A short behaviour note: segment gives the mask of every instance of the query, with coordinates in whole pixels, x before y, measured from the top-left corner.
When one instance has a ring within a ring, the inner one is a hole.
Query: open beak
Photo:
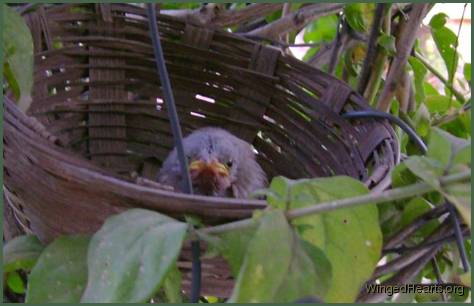
[[[213,161],[209,163],[206,162],[201,160],[196,160],[192,162],[191,162],[189,166],[189,169],[192,176],[196,176],[192,174],[194,173],[198,176],[204,175],[206,176],[223,177],[228,177],[229,175],[229,169],[223,164],[216,161]]]

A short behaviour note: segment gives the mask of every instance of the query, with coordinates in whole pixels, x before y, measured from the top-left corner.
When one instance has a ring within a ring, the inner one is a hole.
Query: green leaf
[[[419,105],[425,101],[425,92],[424,83],[425,77],[427,73],[427,70],[423,64],[416,58],[412,56],[409,59],[409,63],[414,73],[415,98],[417,105]]]
[[[383,33],[383,34],[379,36],[377,43],[380,46],[390,55],[394,55],[396,52],[395,38],[394,36]]]
[[[404,186],[412,184],[416,182],[417,180],[416,176],[408,169],[407,165],[403,162],[396,166],[392,171],[391,175],[392,183],[392,187],[395,188]]]
[[[271,206],[283,209],[287,209],[289,205],[289,194],[291,186],[294,181],[282,176],[279,176],[272,179],[271,183],[266,196],[267,201]]]
[[[219,252],[226,260],[229,264],[231,268],[231,272],[234,277],[237,277],[239,273],[241,267],[246,253],[248,243],[250,242],[255,232],[255,226],[249,226],[251,227],[244,228],[237,231],[230,231],[219,235],[220,239],[218,245],[214,244],[217,248]]]
[[[20,275],[17,271],[12,271],[14,272],[7,273],[6,280],[7,285],[10,290],[17,294],[24,294],[25,292],[25,285]]]
[[[364,19],[363,10],[362,8],[363,4],[350,4],[345,6],[344,11],[347,23],[349,24],[351,28],[359,32],[364,32],[368,29],[366,23]]]
[[[415,175],[436,189],[439,190],[441,186],[438,177],[442,176],[445,168],[439,161],[422,156],[412,156],[404,162],[408,169]]]
[[[459,276],[460,281],[464,286],[471,287],[471,272],[469,271],[470,272],[466,272],[460,275]]]
[[[457,42],[457,37],[454,32],[445,26],[448,17],[445,13],[440,13],[434,16],[433,16],[430,22],[432,36],[434,40],[438,50],[442,57],[446,66],[448,73],[448,80],[452,80],[458,63],[458,55],[455,49]]]
[[[428,150],[426,156],[430,158],[434,159],[440,162],[444,167],[448,166],[449,161],[450,162],[452,150],[451,145],[449,141],[441,131],[440,129],[434,128],[431,131],[428,146]]]
[[[466,81],[470,83],[471,79],[471,63],[465,63],[463,69],[464,76],[466,80]]]
[[[19,108],[24,111],[28,108],[31,102],[31,92],[33,85],[33,43],[31,34],[29,29],[22,18],[12,9],[4,4],[3,8],[4,16],[3,36],[4,68],[4,76],[18,101]]]
[[[461,150],[470,145],[470,140],[463,139],[455,136],[439,128],[433,128],[434,133],[445,139],[448,143],[446,144],[449,148],[448,150],[451,154],[455,155]]]
[[[254,236],[248,244],[243,262],[230,301],[235,302],[292,302],[300,298],[308,296],[323,296],[330,277],[327,273],[329,267],[321,267],[328,264],[327,260],[322,262],[314,263],[315,258],[311,258],[308,254],[300,239],[288,224],[282,210],[263,212]],[[318,253],[319,259],[324,258],[323,253]]]
[[[3,249],[3,272],[5,273],[21,269],[28,271],[32,269],[41,253],[43,251],[44,247],[35,235],[24,235],[23,236],[19,236],[11,240],[6,243]]]
[[[447,199],[455,205],[461,216],[466,224],[471,228],[471,186],[470,181],[466,182],[451,184],[445,187],[445,192],[444,194]]]
[[[175,263],[173,266],[168,273],[168,274],[165,279],[163,287],[165,295],[167,299],[167,302],[172,303],[182,303],[181,288],[181,274],[179,270],[176,265]]]
[[[336,32],[338,21],[337,16],[333,15],[328,15],[317,19],[308,25],[305,29],[303,38],[306,43],[329,42],[333,40],[336,36]]]
[[[423,137],[427,136],[429,134],[430,128],[430,123],[431,117],[429,112],[425,104],[423,103],[419,105],[418,109],[415,114],[413,119],[413,123],[415,126],[417,134]]]
[[[434,15],[430,21],[429,25],[433,28],[436,29],[442,28],[446,24],[448,17],[449,16],[444,13],[439,13],[435,15]]]
[[[292,224],[299,230],[303,239],[320,248],[329,260],[332,267],[332,280],[327,295],[323,298],[327,302],[349,302],[354,301],[363,285],[370,277],[379,259],[382,245],[382,237],[378,217],[378,211],[376,205],[364,205],[358,207],[338,210],[320,214],[303,217],[293,220]],[[352,178],[336,176],[336,177],[292,181],[288,192],[290,208],[304,207],[327,201],[367,194],[368,190],[362,183]],[[282,204],[286,200],[281,200]]]
[[[155,294],[174,265],[179,254],[188,227],[186,224],[155,212],[142,209],[132,209],[118,215],[110,217],[96,234],[92,238],[87,258],[89,275],[87,286],[80,302],[144,302],[148,300]]]
[[[428,95],[426,98],[426,105],[428,109],[431,114],[444,114],[448,111],[450,106],[455,107],[453,108],[459,109],[461,106],[458,101],[447,96],[441,95]]]
[[[417,197],[412,199],[404,205],[402,214],[399,225],[397,226],[399,230],[404,228],[411,223],[417,218],[423,214],[429,211],[433,208],[433,205],[423,198]],[[435,219],[434,220],[430,220],[427,224],[423,225],[418,231],[421,235],[421,237],[425,237],[431,233],[439,224],[439,220]]]
[[[471,144],[469,144],[465,146],[457,151],[453,159],[453,164],[466,164],[470,166],[471,164]]]
[[[79,302],[87,281],[87,265],[86,258],[89,241],[89,237],[79,236],[73,237],[62,237],[57,239],[48,246],[44,250],[35,266],[32,270],[28,280],[28,286],[26,296],[26,302],[31,303],[51,303],[55,302],[70,303],[75,303]]]

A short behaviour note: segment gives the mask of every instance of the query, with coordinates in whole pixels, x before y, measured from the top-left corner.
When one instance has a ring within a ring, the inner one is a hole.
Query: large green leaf
[[[320,297],[324,295],[331,278],[330,265],[322,252],[313,246],[304,245],[288,223],[282,211],[265,211],[259,219],[255,234],[246,246],[245,256],[237,279],[231,299],[232,302],[293,302],[300,298],[311,296]]]
[[[133,209],[109,218],[98,232],[92,238],[88,254],[88,267],[89,275],[87,287],[81,300],[83,302],[145,302],[155,294],[175,263],[180,251],[187,229],[186,224],[155,212],[142,209]]]
[[[315,215],[311,215],[293,220],[292,224],[297,228],[303,239],[320,248],[327,257],[331,263],[333,276],[329,290],[324,299],[328,302],[349,302],[354,301],[363,285],[370,277],[381,255],[382,237],[379,224],[377,207],[373,205],[366,205],[358,207],[342,209]],[[273,179],[270,189],[274,198],[269,198],[269,204],[282,208],[297,208],[332,200],[368,194],[367,188],[360,182],[348,177],[333,177],[293,181],[282,178]],[[278,198],[277,195],[284,196]]]
[[[31,34],[27,26],[24,21],[14,10],[3,4],[3,28],[4,76],[14,94],[18,101],[20,109],[24,111],[28,108],[31,102],[31,92],[33,84],[33,43]]]
[[[44,247],[35,235],[24,235],[23,236],[19,236],[11,240],[6,243],[3,249],[3,272],[5,273],[13,271],[20,269],[27,270],[31,270],[35,264],[37,260],[44,248]]]
[[[58,302],[67,303],[75,303],[79,302],[87,281],[87,251],[90,237],[78,236],[73,237],[62,237],[57,239],[45,248],[28,278],[28,284],[26,296],[26,302],[33,303],[54,303]]]
[[[446,66],[448,73],[448,79],[451,80],[454,75],[456,68],[458,64],[458,55],[456,51],[457,38],[454,32],[445,26],[448,16],[443,13],[439,13],[432,17],[430,23],[432,36],[434,40],[438,50],[442,57]]]

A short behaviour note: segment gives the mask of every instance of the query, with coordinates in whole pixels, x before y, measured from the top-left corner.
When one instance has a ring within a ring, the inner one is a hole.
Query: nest
[[[17,220],[25,231],[38,235],[45,242],[63,234],[92,233],[98,229],[107,217],[130,208],[145,208],[179,218],[187,214],[199,216],[208,225],[250,217],[253,210],[265,207],[265,201],[190,196],[173,192],[153,182],[162,162],[174,145],[154,60],[145,11],[140,7],[124,4],[63,4],[42,7],[24,16],[33,34],[35,59],[33,101],[26,116],[7,98],[5,103],[4,126],[5,194]],[[369,109],[368,103],[345,83],[274,48],[227,32],[200,27],[159,14],[158,21],[164,50],[184,135],[203,126],[221,126],[253,145],[258,154],[258,161],[269,177],[279,175],[294,178],[347,175],[363,181],[369,188],[381,190],[388,186],[390,169],[399,161],[399,148],[393,129],[386,121],[368,119],[348,121],[340,116],[343,112]],[[203,261],[203,294],[227,296],[233,287],[226,264],[219,259]],[[180,267],[189,272],[189,253],[184,249]],[[185,273],[184,288],[189,286],[189,273]]]

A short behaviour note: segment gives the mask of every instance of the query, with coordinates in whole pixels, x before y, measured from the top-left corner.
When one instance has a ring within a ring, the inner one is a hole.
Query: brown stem
[[[374,104],[375,98],[380,85],[382,79],[382,75],[385,69],[385,65],[388,58],[387,52],[382,48],[377,48],[377,54],[370,74],[370,78],[364,92],[364,96],[371,106]],[[392,10],[389,6],[387,12],[383,21],[383,29],[386,34],[391,35],[391,26]]]
[[[317,18],[339,11],[343,8],[343,4],[329,3],[319,3],[306,6],[301,8],[297,11],[292,13],[269,24],[251,31],[247,34],[262,36],[276,39],[280,36],[293,31],[304,26],[311,21]]]
[[[410,102],[411,84],[411,78],[407,71],[405,70],[404,70],[401,77],[396,89],[395,94],[400,106],[400,112],[404,113],[408,113],[410,106]]]
[[[442,204],[425,213],[417,218],[411,223],[398,232],[388,239],[384,246],[384,250],[393,248],[399,245],[420,228],[428,222],[435,218],[447,213],[448,204]]]
[[[390,67],[384,88],[378,100],[377,108],[382,111],[387,112],[389,111],[394,93],[400,79],[403,73],[418,33],[419,27],[428,10],[429,4],[413,4],[411,11],[408,14],[409,21],[401,20],[402,25],[399,32],[397,44],[397,51]]]
[[[367,50],[357,88],[358,93],[363,93],[367,85],[372,67],[374,62],[373,59],[375,58],[377,47],[377,40],[379,36],[382,25],[384,14],[385,8],[385,4],[379,3],[376,8],[371,30],[368,43]]]
[[[341,37],[342,33],[341,32],[346,30],[346,26],[343,23],[343,16],[339,15],[337,27],[336,32],[336,36],[335,41],[332,48],[332,51],[328,68],[328,73],[330,74],[334,74],[335,69],[339,59],[339,54],[341,46]]]

